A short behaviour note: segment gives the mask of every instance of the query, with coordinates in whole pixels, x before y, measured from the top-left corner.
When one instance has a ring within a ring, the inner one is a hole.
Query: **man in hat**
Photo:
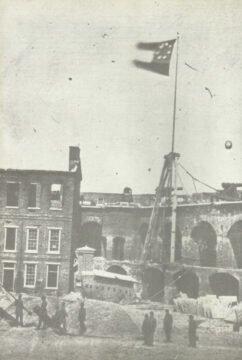
[[[173,318],[171,314],[170,314],[168,309],[166,309],[165,314],[165,316],[163,322],[163,327],[165,334],[166,338],[166,342],[171,342],[171,335],[173,322]]]
[[[154,318],[154,313],[152,310],[150,313],[149,319],[149,323],[150,329],[148,339],[148,344],[149,346],[153,346],[154,338],[154,336],[156,328],[157,323],[155,317]]]
[[[196,343],[198,339],[196,333],[197,328],[197,324],[195,320],[194,319],[193,315],[189,315],[189,319],[188,332],[189,346],[192,347],[196,347]]]
[[[47,327],[47,316],[48,318],[47,309],[47,304],[46,297],[43,295],[41,298],[42,300],[40,308],[39,317],[39,321],[37,329],[41,329],[40,328],[43,323],[43,329],[46,329]]]
[[[145,314],[145,316],[142,326],[142,330],[144,342],[144,345],[148,345],[149,343],[150,326],[149,314]]]
[[[16,314],[16,318],[17,326],[24,326],[23,323],[23,310],[24,306],[23,303],[22,296],[23,295],[19,294],[18,299],[15,300]]]
[[[86,329],[85,320],[86,322],[86,310],[84,304],[84,302],[81,302],[81,303],[78,316],[80,327],[80,335],[83,335],[85,333]]]

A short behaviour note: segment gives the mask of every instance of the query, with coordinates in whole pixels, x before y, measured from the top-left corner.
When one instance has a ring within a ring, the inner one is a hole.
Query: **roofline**
[[[124,194],[121,192],[101,192],[85,191],[81,191],[81,194],[85,195],[85,194],[102,195],[117,195],[121,196]],[[155,197],[155,192],[154,194],[150,193],[132,193],[132,196],[151,196]]]
[[[81,207],[85,209],[87,208],[94,209],[130,209],[138,210],[141,209],[153,209],[154,205],[142,206],[144,205],[136,206],[123,206],[108,204],[104,204],[104,206],[92,205],[86,205],[80,204]],[[242,200],[237,200],[239,201],[225,201],[217,202],[189,203],[185,203],[179,204],[178,203],[177,208],[187,207],[206,206],[216,206],[242,204]],[[165,205],[166,206],[163,205],[158,208],[168,208],[171,206]]]
[[[32,173],[37,174],[51,174],[62,175],[66,175],[71,176],[76,175],[76,172],[67,171],[55,170],[51,170],[33,169],[6,169],[0,168],[0,173],[4,174],[11,173],[17,173],[28,174]]]

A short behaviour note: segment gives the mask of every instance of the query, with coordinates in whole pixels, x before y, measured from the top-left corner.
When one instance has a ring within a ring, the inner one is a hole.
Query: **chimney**
[[[69,148],[69,171],[72,172],[80,171],[81,166],[80,163],[80,149],[79,147],[71,146]]]

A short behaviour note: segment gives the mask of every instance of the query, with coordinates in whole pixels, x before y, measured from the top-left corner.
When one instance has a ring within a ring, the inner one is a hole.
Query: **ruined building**
[[[95,248],[95,255],[105,257],[105,270],[132,276],[143,283],[143,295],[153,300],[169,300],[181,291],[194,298],[204,294],[229,295],[235,295],[242,299],[242,202],[240,194],[232,201],[218,199],[216,194],[202,194],[185,198],[178,204],[175,255],[175,263],[170,265],[170,234],[171,230],[170,215],[170,208],[165,205],[160,207],[159,212],[160,233],[156,243],[152,250],[152,257],[144,267],[139,263],[147,231],[154,200],[154,195],[131,195],[129,189],[129,200],[124,201],[124,193],[117,194],[93,193],[83,193],[80,204],[81,208],[81,226],[80,233],[82,244]]]
[[[69,171],[60,171],[0,169],[0,281],[7,290],[13,290],[39,293],[46,292],[68,292],[74,288],[74,280],[76,248],[81,255],[84,250],[92,253],[93,261],[92,265],[82,260],[82,271],[86,271],[85,293],[95,297],[101,294],[103,298],[116,299],[133,293],[134,288],[141,285],[142,297],[160,301],[169,301],[180,291],[194,298],[203,294],[232,295],[242,298],[242,201],[241,192],[236,190],[236,184],[224,184],[222,192],[198,194],[188,197],[180,197],[177,209],[177,220],[175,254],[175,263],[170,263],[171,243],[171,208],[165,203],[159,207],[158,218],[159,231],[156,243],[152,247],[151,256],[145,264],[140,261],[155,197],[153,194],[135,195],[128,186],[121,194],[89,193],[80,193],[81,171],[79,147],[70,147],[69,160]],[[79,274],[79,282],[83,274]]]
[[[67,292],[73,287],[73,272],[74,250],[78,247],[79,233],[79,202],[81,177],[80,150],[76,147],[70,147],[69,154],[69,171],[0,169],[0,281],[7,290],[11,290],[31,292]]]

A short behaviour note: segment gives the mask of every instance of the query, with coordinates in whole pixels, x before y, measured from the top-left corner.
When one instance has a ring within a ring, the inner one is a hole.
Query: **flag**
[[[172,53],[176,39],[174,39],[169,41],[150,43],[140,43],[136,46],[140,49],[145,50],[149,50],[154,51],[153,58],[151,62],[145,62],[136,60],[134,61],[134,65],[139,68],[140,68],[160,74],[164,75],[169,76],[169,70]]]

